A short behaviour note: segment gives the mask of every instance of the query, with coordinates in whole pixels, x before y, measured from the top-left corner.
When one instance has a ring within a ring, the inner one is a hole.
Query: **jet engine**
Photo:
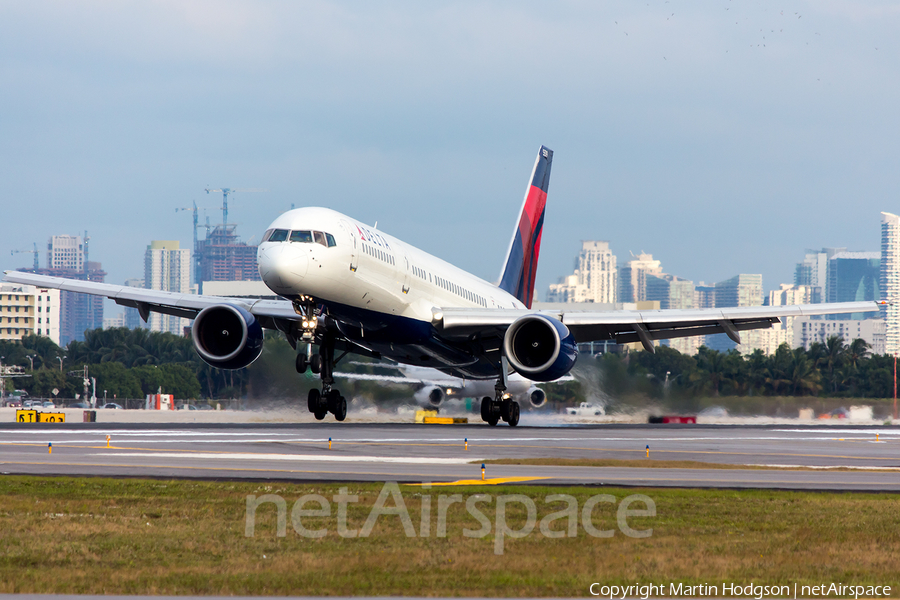
[[[538,408],[543,406],[547,403],[547,398],[545,392],[539,388],[533,387],[528,390],[528,398],[530,402],[533,407]]]
[[[536,381],[552,381],[565,375],[571,370],[577,359],[577,344],[574,337],[565,325],[557,319],[541,314],[532,314],[521,317],[512,323],[506,332],[504,339],[504,352],[514,370],[526,378]]]
[[[416,392],[415,397],[418,404],[426,408],[438,408],[441,404],[444,398],[444,392],[440,386],[431,386],[429,387],[425,387]]]
[[[195,349],[203,360],[214,367],[224,369],[239,369],[248,366],[258,358],[262,350],[264,336],[262,328],[254,316],[242,308],[227,304],[206,307],[194,319],[192,327],[192,336]]]

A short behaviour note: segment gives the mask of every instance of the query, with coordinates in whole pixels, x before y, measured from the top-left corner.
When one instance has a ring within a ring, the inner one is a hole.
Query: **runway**
[[[444,484],[467,482],[481,484],[481,462],[504,458],[644,459],[649,444],[651,459],[763,466],[755,469],[705,469],[510,465],[486,464],[485,483],[567,484],[596,486],[703,487],[884,491],[900,491],[900,427],[855,427],[599,425],[595,426],[491,428],[481,425],[342,424],[326,422],[307,424],[225,425],[55,424],[0,424],[0,473],[22,474],[294,480],[299,481],[385,481]],[[799,465],[813,470],[788,470]]]

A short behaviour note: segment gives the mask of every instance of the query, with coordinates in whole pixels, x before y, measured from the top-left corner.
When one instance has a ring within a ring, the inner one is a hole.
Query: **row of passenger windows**
[[[287,241],[301,243],[318,243],[327,247],[332,247],[336,246],[336,242],[332,234],[317,231],[301,230],[272,229],[266,231],[263,237],[263,242],[283,242]]]
[[[468,300],[478,304],[484,307],[488,306],[486,299],[481,296],[445,279],[441,277],[435,276],[435,281],[440,287]]]
[[[384,251],[379,248],[365,244],[362,244],[363,252],[379,260],[381,260],[389,264],[394,265],[395,261],[394,256]]]
[[[412,270],[414,275],[425,280],[431,281],[430,275],[424,270],[413,265]]]
[[[13,312],[13,306],[8,306],[6,307],[8,312]],[[15,312],[20,312],[20,306],[15,306]],[[23,307],[22,307],[27,314],[29,307],[30,306],[25,306]],[[0,307],[0,312],[4,311],[2,306],[0,306]],[[39,309],[40,311],[40,306]]]

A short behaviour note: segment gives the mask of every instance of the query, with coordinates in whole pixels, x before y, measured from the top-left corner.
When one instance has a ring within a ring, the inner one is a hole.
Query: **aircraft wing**
[[[877,312],[880,304],[873,301],[787,306],[657,310],[645,311],[590,311],[460,308],[444,308],[435,324],[445,338],[462,339],[494,329],[500,336],[517,319],[528,314],[540,313],[556,318],[568,327],[578,342],[614,340],[618,343],[641,342],[649,351],[654,340],[724,333],[740,344],[740,331],[768,328],[784,317],[835,314]],[[62,278],[17,271],[5,271],[5,281],[108,297],[118,304],[138,309],[144,319],[151,311],[192,319],[206,306],[229,303],[243,308],[258,318],[264,327],[290,332],[291,323],[299,318],[288,300],[263,300],[184,294]],[[365,352],[365,348],[354,346],[353,350]]]
[[[651,352],[654,340],[725,333],[736,343],[740,343],[740,331],[768,328],[785,317],[874,312],[879,311],[879,302],[864,302],[832,303],[786,306],[768,306],[706,309],[678,309],[639,311],[583,311],[550,310],[442,308],[438,327],[448,339],[462,338],[494,328],[501,333],[517,319],[528,314],[540,313],[557,319],[566,325],[578,342],[613,340],[620,344],[638,342]]]
[[[279,319],[297,320],[298,316],[288,300],[259,300],[187,294],[154,290],[41,275],[17,271],[5,271],[4,281],[107,297],[113,300],[118,304],[138,309],[144,320],[151,311],[192,319],[205,307],[226,303],[233,304],[243,308],[261,320],[266,327],[277,328],[272,321]]]

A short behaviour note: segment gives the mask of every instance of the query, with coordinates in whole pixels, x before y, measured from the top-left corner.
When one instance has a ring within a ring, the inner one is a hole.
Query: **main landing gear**
[[[330,336],[326,336],[319,348],[319,353],[309,357],[305,354],[298,354],[296,361],[296,366],[298,373],[305,373],[308,367],[313,373],[321,375],[322,385],[322,390],[314,388],[309,391],[307,402],[308,410],[315,415],[316,420],[323,420],[328,413],[332,413],[337,421],[343,421],[347,414],[347,402],[337,389],[331,388],[334,383],[333,372],[336,362],[334,358],[334,339]]]
[[[496,426],[501,419],[513,427],[517,426],[519,422],[520,412],[519,404],[506,393],[508,365],[506,357],[501,358],[501,374],[495,386],[495,398],[483,397],[481,404],[481,418],[491,426]]]

